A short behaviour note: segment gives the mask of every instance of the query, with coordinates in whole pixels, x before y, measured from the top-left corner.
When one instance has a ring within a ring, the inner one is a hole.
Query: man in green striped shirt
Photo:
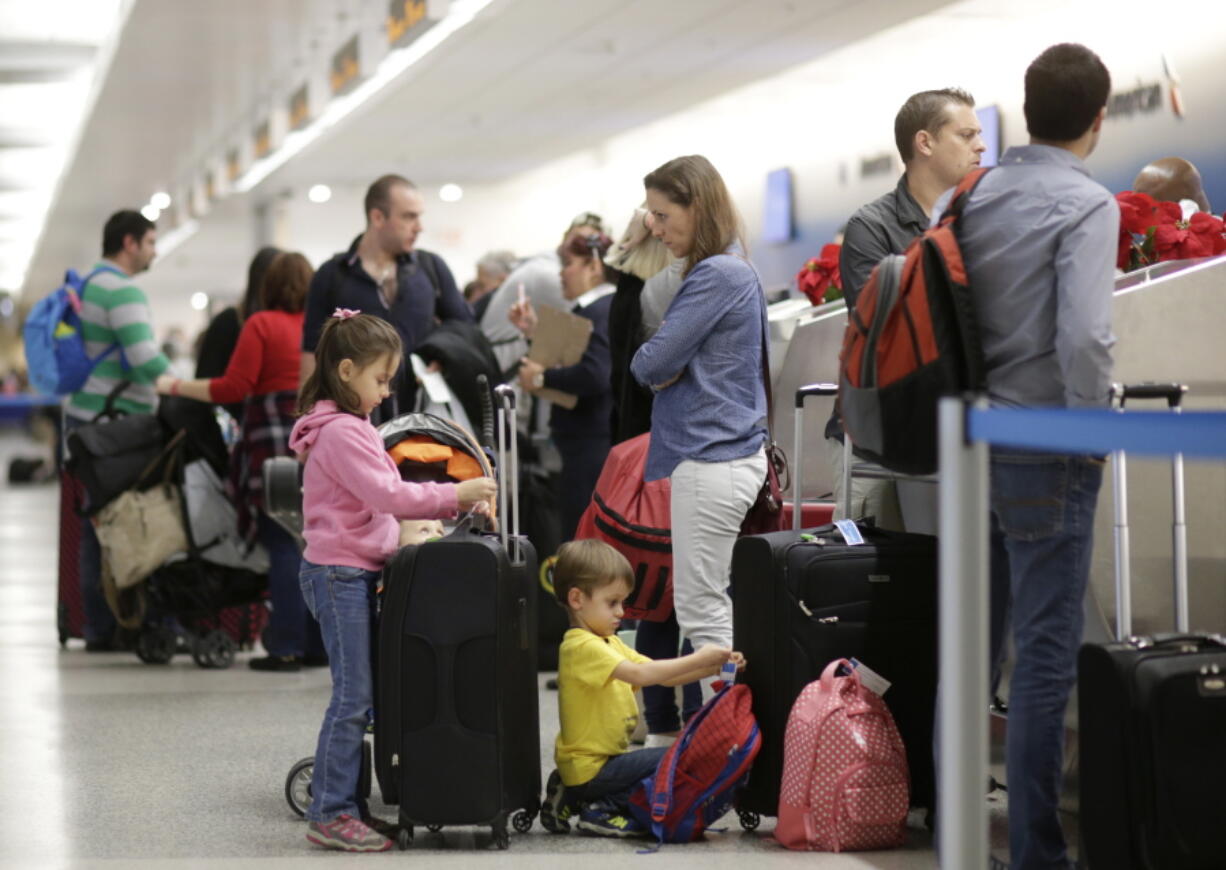
[[[115,401],[116,409],[125,413],[151,413],[158,399],[153,386],[156,377],[164,372],[170,364],[155,340],[147,298],[133,280],[134,276],[146,270],[154,259],[157,233],[155,224],[136,211],[124,210],[112,215],[104,227],[102,259],[95,268],[108,267],[95,275],[83,290],[81,316],[86,352],[92,359],[117,342],[120,347],[99,361],[82,389],[71,396],[67,411],[68,415],[79,420],[90,420],[103,408],[107,395],[124,379],[132,382]]]
[[[156,225],[134,210],[119,211],[109,218],[103,230],[102,259],[95,268],[106,267],[89,281],[82,293],[82,334],[88,354],[92,359],[117,342],[119,347],[99,362],[81,390],[73,394],[66,409],[68,428],[74,428],[90,422],[103,407],[107,396],[123,379],[132,382],[117,398],[115,408],[126,413],[151,413],[157,398],[152,384],[170,365],[155,341],[147,298],[134,282],[132,277],[147,269],[155,256]],[[104,652],[122,648],[116,622],[103,593],[101,581],[102,560],[100,547],[93,525],[87,521],[82,523],[79,556],[79,576],[85,621],[83,632],[88,652]]]

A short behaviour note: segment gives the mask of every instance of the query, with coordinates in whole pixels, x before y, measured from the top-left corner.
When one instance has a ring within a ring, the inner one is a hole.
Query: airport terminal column
[[[966,415],[970,406],[960,399],[942,398],[939,411],[940,455],[939,508],[940,529],[939,548],[939,729],[938,814],[940,861],[943,870],[979,870],[988,866],[988,815],[984,792],[987,781],[989,665],[988,450],[986,443],[967,441]],[[973,407],[986,407],[986,401],[980,400]]]

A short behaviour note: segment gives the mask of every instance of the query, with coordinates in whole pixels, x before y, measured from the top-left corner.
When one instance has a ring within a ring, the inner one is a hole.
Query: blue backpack
[[[120,270],[102,265],[82,278],[75,270],[68,269],[62,286],[33,306],[23,327],[24,349],[31,383],[41,393],[49,395],[67,395],[80,390],[99,361],[121,347],[116,341],[95,358],[88,357],[81,331],[81,300],[86,286],[95,276],[104,271],[123,276]]]

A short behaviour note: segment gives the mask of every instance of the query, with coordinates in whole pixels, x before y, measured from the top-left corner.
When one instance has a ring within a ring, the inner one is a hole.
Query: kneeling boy
[[[741,654],[725,648],[706,645],[690,655],[655,662],[625,645],[615,634],[623,614],[623,602],[633,589],[633,572],[626,558],[606,543],[595,540],[577,540],[561,546],[554,572],[555,595],[570,617],[570,627],[561,643],[558,675],[560,732],[555,745],[556,770],[549,777],[540,821],[552,833],[568,832],[573,807],[581,808],[577,829],[595,835],[625,837],[644,833],[628,812],[628,799],[636,784],[654,772],[666,747],[628,751],[629,741],[638,719],[634,688],[653,685],[676,686],[717,674],[728,659],[743,665]]]

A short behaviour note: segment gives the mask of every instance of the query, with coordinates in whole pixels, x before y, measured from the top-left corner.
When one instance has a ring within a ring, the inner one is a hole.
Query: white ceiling
[[[254,240],[234,226],[256,205],[282,190],[311,184],[362,185],[384,171],[401,171],[423,184],[500,180],[765,76],[770,75],[947,4],[944,0],[494,0],[475,20],[248,194],[231,196],[208,213],[190,247],[195,288],[210,286],[210,269],[232,276],[236,259],[245,262]],[[259,105],[288,92],[310,62],[311,43],[328,48],[337,33],[353,30],[354,7],[387,0],[135,0],[76,154],[70,161],[23,286],[31,296],[48,292],[67,266],[85,264],[97,256],[102,222],[117,207],[140,207],[155,190],[179,188],[251,131]]]

